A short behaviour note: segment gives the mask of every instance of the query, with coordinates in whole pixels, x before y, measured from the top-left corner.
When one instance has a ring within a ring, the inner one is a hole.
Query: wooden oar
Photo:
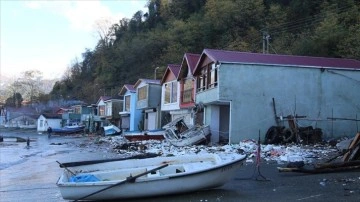
[[[170,164],[165,164],[161,166],[160,166],[145,172],[134,176],[130,176],[126,178],[126,180],[119,182],[115,184],[114,184],[102,189],[90,194],[80,198],[76,200],[75,201],[75,202],[81,200],[88,198],[88,197],[104,191],[114,187],[117,186],[124,184],[128,182],[135,182],[136,179],[140,177],[148,174],[160,169],[167,167]]]
[[[60,167],[64,168],[74,176],[77,175],[75,173],[68,169],[68,168],[58,161],[56,161],[60,166]]]
[[[139,159],[150,158],[158,156],[158,154],[155,154],[152,153],[144,155],[142,154],[129,157],[119,158],[108,159],[92,160],[85,161],[69,162],[60,164],[61,169],[62,168],[67,167],[72,167],[84,165],[88,165],[100,163],[116,161],[119,161],[131,159]]]

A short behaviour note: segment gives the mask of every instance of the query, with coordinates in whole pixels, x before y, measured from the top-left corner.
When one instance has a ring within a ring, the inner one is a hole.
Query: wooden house
[[[161,89],[160,80],[144,79],[140,79],[135,83],[134,88],[136,89],[137,99],[136,105],[136,109],[142,110],[144,114],[143,121],[143,127],[138,129],[142,130],[155,130],[161,128],[161,113],[160,109],[161,101]]]
[[[298,124],[322,129],[324,138],[357,134],[356,121],[338,121],[333,118],[353,118],[360,115],[360,107],[359,103],[360,97],[360,61],[351,59],[330,58],[284,55],[265,54],[218,50],[204,49],[195,68],[194,73],[196,80],[196,102],[204,106],[204,122],[210,125],[213,144],[223,139],[231,143],[238,143],[245,139],[257,139],[260,131],[262,140],[269,127],[276,125],[288,125],[284,118],[290,115],[294,116],[304,117],[296,120]]]
[[[119,112],[119,113],[121,117],[121,129],[124,131],[134,131],[139,130],[139,125],[142,119],[142,110],[140,109],[136,109],[137,99],[136,89],[135,89],[133,85],[127,84],[125,84],[121,89],[119,93],[119,95],[123,97],[123,107],[121,112]]]
[[[47,131],[48,127],[55,128],[61,128],[62,126],[62,115],[60,114],[50,114],[44,113],[39,116],[37,120],[37,131],[42,132]]]

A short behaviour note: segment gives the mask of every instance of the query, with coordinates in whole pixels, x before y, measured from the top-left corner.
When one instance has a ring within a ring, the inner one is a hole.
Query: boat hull
[[[52,129],[52,132],[56,134],[70,134],[79,133],[84,131],[84,127],[76,127],[68,128],[70,127],[66,128],[65,127],[63,128],[56,128]]]
[[[164,140],[164,130],[157,130],[155,131],[130,131],[124,132],[124,137],[128,140],[134,142],[132,141],[137,141],[154,140],[160,140],[158,141]]]
[[[210,130],[209,126],[202,126],[202,127],[191,129],[193,130],[188,132],[194,134],[187,134],[182,137],[178,138],[174,136],[167,136],[166,139],[173,145],[179,147],[195,145],[200,144],[207,141],[209,136],[210,136]]]
[[[119,135],[121,134],[121,130],[117,127],[113,125],[108,125],[110,126],[105,126],[103,127],[104,131],[104,135],[106,136]]]
[[[107,200],[116,199],[135,198],[156,196],[161,195],[176,194],[195,191],[202,189],[208,189],[218,187],[223,185],[234,177],[239,168],[242,166],[243,162],[246,157],[243,155],[236,159],[222,163],[203,169],[195,168],[195,170],[191,171],[191,167],[185,168],[191,172],[185,172],[169,175],[161,175],[153,177],[143,178],[137,178],[135,182],[128,182],[88,197],[86,200]],[[83,197],[115,184],[120,181],[105,181],[97,182],[75,183],[64,182],[64,175],[61,175],[57,184],[59,187],[63,198],[69,200],[75,200]],[[165,158],[150,158],[156,163],[163,163],[176,164],[176,157],[164,159]],[[149,159],[143,159],[144,163],[148,162]],[[185,157],[191,160],[192,157]]]

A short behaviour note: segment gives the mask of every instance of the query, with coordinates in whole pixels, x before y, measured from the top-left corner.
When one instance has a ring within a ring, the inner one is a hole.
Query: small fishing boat
[[[124,132],[124,136],[127,140],[132,141],[136,141],[153,140],[164,140],[164,136],[165,130],[150,130],[148,131],[126,131]]]
[[[67,125],[61,128],[52,128],[52,132],[56,134],[71,134],[76,133],[83,132],[85,127],[84,125],[78,125],[80,124],[72,123],[74,124]]]
[[[117,135],[121,134],[121,129],[120,129],[117,127],[113,125],[108,125],[110,126],[105,126],[103,127],[104,131],[104,135],[106,136]]]
[[[246,155],[238,154],[197,154],[193,155],[187,155],[167,157],[160,157],[141,159],[134,159],[124,160],[120,162],[115,161],[102,163],[65,168],[63,173],[56,183],[60,190],[62,197],[67,200],[107,200],[148,197],[161,195],[176,194],[205,189],[220,187],[233,178],[246,159]]]
[[[162,127],[166,130],[164,135],[165,139],[169,141],[172,145],[180,147],[181,146],[187,146],[199,144],[205,142],[206,142],[210,135],[210,129],[209,125],[201,125],[203,126],[198,125],[190,127],[188,127],[184,121],[183,117],[180,117]]]

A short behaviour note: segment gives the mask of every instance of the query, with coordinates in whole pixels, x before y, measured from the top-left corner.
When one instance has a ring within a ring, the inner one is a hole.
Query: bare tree
[[[95,31],[98,38],[99,36],[99,42],[98,46],[102,46],[107,47],[111,45],[112,44],[114,35],[115,35],[113,27],[113,21],[109,18],[103,18],[101,19],[96,21],[94,25]]]
[[[41,72],[37,70],[31,70],[23,72],[23,77],[19,79],[19,83],[21,86],[22,95],[23,95],[25,99],[30,101],[31,105],[35,100],[34,99],[38,97],[40,93],[43,93],[40,87],[41,86],[42,78],[42,72]]]

